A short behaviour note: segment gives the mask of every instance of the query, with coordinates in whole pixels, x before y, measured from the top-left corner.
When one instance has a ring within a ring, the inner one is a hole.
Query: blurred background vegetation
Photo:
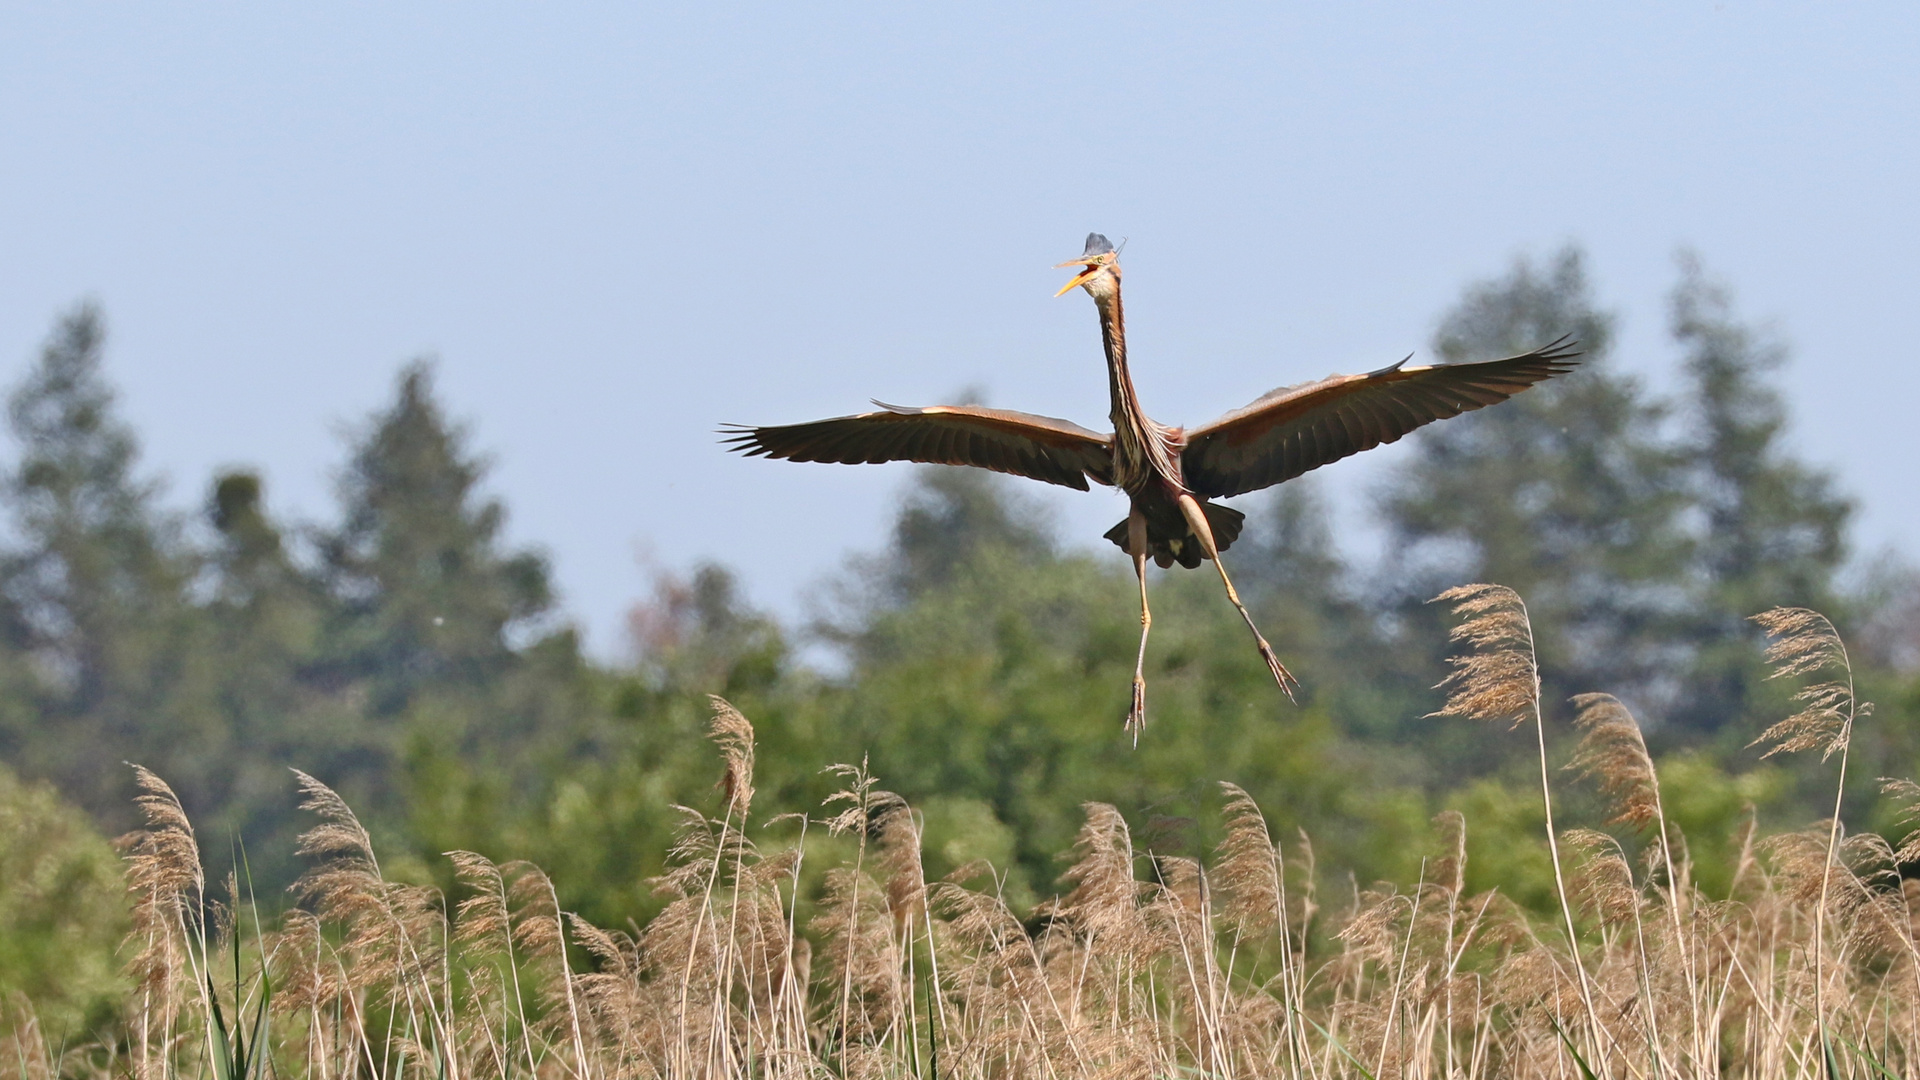
[[[1446,654],[1444,614],[1424,602],[1445,587],[1478,579],[1512,585],[1530,601],[1550,703],[1602,689],[1626,700],[1648,728],[1674,815],[1710,874],[1750,814],[1777,828],[1824,816],[1802,764],[1763,764],[1744,745],[1784,711],[1745,617],[1777,604],[1829,612],[1853,645],[1862,691],[1881,711],[1856,737],[1852,822],[1891,826],[1874,802],[1873,777],[1920,775],[1920,579],[1901,564],[1849,550],[1850,503],[1831,475],[1794,457],[1785,404],[1769,380],[1784,347],[1739,316],[1725,288],[1685,257],[1671,294],[1670,329],[1682,363],[1672,395],[1655,394],[1612,357],[1613,319],[1593,297],[1578,249],[1564,249],[1473,286],[1440,322],[1433,349],[1446,360],[1490,359],[1573,332],[1589,350],[1583,369],[1505,405],[1427,429],[1375,502],[1385,553],[1364,560],[1336,536],[1314,476],[1242,505],[1254,517],[1232,565],[1273,643],[1306,686],[1299,708],[1282,702],[1211,575],[1174,572],[1157,580],[1148,728],[1137,750],[1120,731],[1138,626],[1130,566],[1107,548],[1063,543],[1017,487],[991,475],[929,467],[918,474],[885,549],[851,557],[808,625],[784,625],[755,608],[723,566],[666,576],[631,613],[632,662],[590,659],[557,607],[541,555],[507,548],[473,437],[445,415],[424,362],[401,369],[392,403],[353,433],[333,522],[277,518],[257,476],[240,470],[212,478],[199,516],[169,512],[139,468],[137,436],[116,414],[101,313],[84,304],[60,319],[8,406],[15,453],[0,490],[0,867],[0,994],[32,993],[47,1023],[80,1023],[112,993],[118,893],[106,837],[133,825],[131,761],[168,779],[223,865],[242,865],[267,904],[298,874],[293,766],[337,788],[373,826],[391,876],[427,876],[449,848],[538,861],[562,889],[562,904],[605,926],[647,913],[680,805],[717,806],[706,695],[731,698],[759,730],[759,807],[810,812],[833,786],[825,765],[860,761],[925,813],[930,875],[985,856],[1003,868],[1016,905],[1049,896],[1087,799],[1120,805],[1155,850],[1184,853],[1212,844],[1220,780],[1249,790],[1281,831],[1306,830],[1328,883],[1412,880],[1440,810],[1461,809],[1470,821],[1470,889],[1497,885],[1526,902],[1547,904],[1550,884],[1526,739],[1432,718]],[[1548,723],[1563,760],[1573,745],[1564,704]]]

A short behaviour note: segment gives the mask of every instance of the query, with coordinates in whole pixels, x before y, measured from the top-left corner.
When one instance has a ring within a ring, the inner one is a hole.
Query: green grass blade
[[[1842,1034],[1833,1033],[1831,1037],[1842,1043],[1860,1060],[1886,1080],[1904,1080],[1899,1075],[1890,1070],[1887,1066]],[[1835,1068],[1830,1048],[1828,1055],[1830,1073]]]
[[[1569,1037],[1557,1018],[1549,1014],[1548,1018],[1556,1034],[1574,1060],[1586,1080],[1598,1080],[1595,1072],[1572,1043]]]
[[[208,1000],[214,1027],[211,1034],[216,1044],[212,1055],[215,1080],[236,1080],[233,1068],[232,1040],[217,998],[217,991],[209,974],[207,980]]]
[[[1316,1021],[1295,1009],[1295,1013],[1322,1034],[1328,1040],[1330,1044],[1351,1062],[1367,1080],[1378,1080],[1370,1069],[1345,1047],[1338,1038]]]
[[[251,1055],[240,1075],[247,1080],[257,1080],[265,1074],[265,1063],[271,1056],[262,1049],[271,1047],[270,1034],[270,1015],[271,987],[270,980],[263,969],[261,975],[262,998],[257,1006],[251,1041]]]

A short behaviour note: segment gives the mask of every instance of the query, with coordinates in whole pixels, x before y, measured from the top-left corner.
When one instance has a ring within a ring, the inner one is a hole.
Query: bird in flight
[[[900,407],[876,401],[879,411],[792,425],[722,427],[730,450],[793,461],[852,464],[906,461],[979,467],[1085,491],[1090,481],[1123,489],[1131,501],[1128,516],[1104,535],[1131,557],[1139,580],[1142,629],[1126,726],[1136,741],[1145,719],[1144,657],[1151,624],[1145,563],[1192,568],[1213,561],[1229,599],[1248,626],[1274,680],[1291,701],[1298,684],[1254,623],[1219,557],[1242,533],[1244,513],[1212,501],[1271,487],[1350,455],[1398,440],[1418,427],[1503,401],[1537,383],[1572,370],[1579,354],[1568,336],[1528,353],[1486,362],[1409,366],[1406,360],[1366,374],[1338,375],[1275,390],[1198,428],[1165,427],[1145,414],[1128,371],[1118,252],[1103,234],[1089,234],[1082,255],[1056,266],[1079,268],[1056,297],[1080,286],[1094,299],[1100,319],[1110,387],[1112,434],[1103,434],[1062,419],[977,406]]]

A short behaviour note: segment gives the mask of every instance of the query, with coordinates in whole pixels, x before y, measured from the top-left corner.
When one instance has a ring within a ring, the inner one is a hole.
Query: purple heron
[[[973,466],[1088,491],[1088,480],[1122,489],[1130,498],[1129,516],[1104,535],[1132,558],[1140,586],[1141,635],[1126,728],[1136,736],[1145,717],[1144,657],[1152,619],[1147,599],[1146,561],[1193,568],[1212,560],[1229,599],[1245,621],[1277,685],[1292,700],[1297,683],[1256,626],[1219,557],[1242,532],[1244,513],[1212,501],[1283,483],[1321,466],[1398,439],[1423,425],[1498,403],[1546,379],[1572,370],[1579,354],[1567,336],[1526,354],[1486,362],[1409,366],[1406,360],[1363,375],[1337,375],[1275,390],[1240,408],[1194,429],[1168,428],[1145,415],[1128,370],[1118,253],[1105,236],[1090,233],[1082,255],[1057,266],[1080,268],[1056,296],[1081,286],[1093,297],[1100,318],[1109,379],[1113,433],[1103,434],[1057,418],[974,406],[899,407],[876,401],[879,411],[792,425],[723,427],[729,448],[751,456],[847,464],[905,461]]]

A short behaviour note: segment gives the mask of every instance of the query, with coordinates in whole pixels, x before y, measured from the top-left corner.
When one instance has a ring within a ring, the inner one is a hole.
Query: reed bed
[[[1897,869],[1920,858],[1920,834],[1896,850],[1874,834],[1848,835],[1837,818],[1764,840],[1747,833],[1726,895],[1708,895],[1695,883],[1685,838],[1666,820],[1658,775],[1634,717],[1613,697],[1576,698],[1582,740],[1562,781],[1593,782],[1613,807],[1612,831],[1550,829],[1558,911],[1542,919],[1497,894],[1465,888],[1466,819],[1444,813],[1418,881],[1355,891],[1333,911],[1319,893],[1308,839],[1279,842],[1248,794],[1225,784],[1224,840],[1207,860],[1144,852],[1115,807],[1090,803],[1058,897],[1022,917],[1001,898],[992,867],[973,864],[932,882],[923,871],[919,816],[862,767],[840,767],[843,786],[818,818],[789,818],[773,831],[753,816],[754,732],[746,717],[716,698],[711,732],[723,765],[719,816],[686,809],[670,872],[656,883],[667,903],[645,926],[598,928],[560,909],[553,885],[536,866],[450,852],[458,895],[386,880],[368,833],[334,791],[302,774],[305,807],[319,819],[300,847],[314,862],[294,909],[269,928],[237,883],[208,887],[191,823],[161,777],[138,772],[147,827],[124,842],[136,929],[129,944],[135,989],[123,1030],[89,1048],[54,1049],[25,1022],[7,1048],[22,1077],[429,1078],[1172,1077],[1894,1077],[1920,1074],[1920,952],[1915,933],[1920,893]],[[1543,807],[1551,824],[1553,788],[1530,630],[1521,597],[1496,585],[1451,590],[1463,647],[1442,713],[1531,728],[1539,747]],[[1853,728],[1870,710],[1853,698],[1845,644],[1817,612],[1780,609],[1760,617],[1779,677],[1801,681],[1800,711],[1762,736],[1769,752],[1817,752],[1832,760],[1839,790]],[[821,894],[802,904],[808,832],[843,836]],[[1886,788],[1920,817],[1920,785],[1898,780]]]

